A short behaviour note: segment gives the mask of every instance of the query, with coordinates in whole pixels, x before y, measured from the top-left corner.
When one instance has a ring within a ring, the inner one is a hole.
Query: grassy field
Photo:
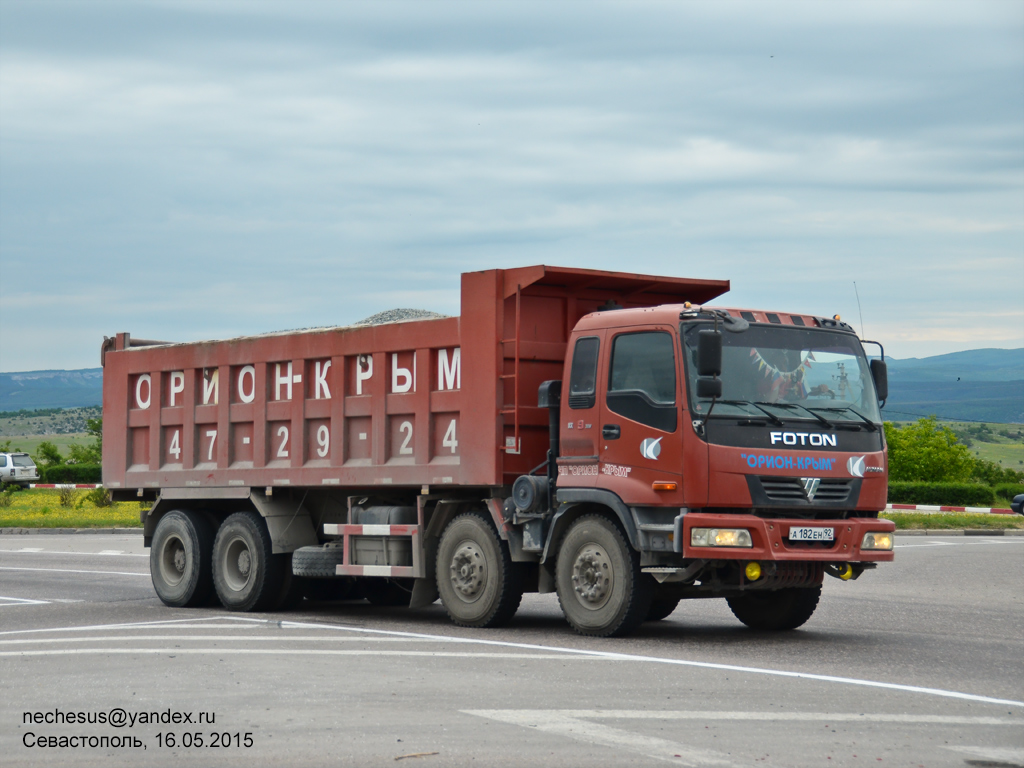
[[[34,454],[41,442],[48,441],[54,444],[62,454],[66,456],[70,445],[77,445],[84,446],[96,439],[86,433],[74,434],[34,435],[10,437],[0,436],[0,446],[9,440],[12,451],[19,451]]]
[[[1018,515],[951,513],[905,513],[890,511],[880,514],[886,519],[892,520],[896,524],[897,530],[932,530],[991,529],[1001,529],[1005,528],[1024,529],[1024,516]]]
[[[10,506],[0,506],[0,528],[11,527],[36,528],[75,528],[142,527],[139,518],[140,506],[139,502],[122,502],[106,507],[97,507],[84,499],[87,491],[74,491],[70,507],[62,506],[59,490],[32,489],[14,492],[10,497]]]

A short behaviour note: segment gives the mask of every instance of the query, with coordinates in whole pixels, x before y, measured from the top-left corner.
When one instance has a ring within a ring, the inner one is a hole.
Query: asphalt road
[[[564,623],[554,595],[528,595],[511,626],[500,630],[463,630],[450,625],[440,604],[417,611],[377,608],[357,602],[310,605],[289,614],[238,615],[218,609],[169,610],[154,597],[140,535],[3,535],[0,543],[0,765],[387,765],[438,766],[623,766],[671,764],[693,766],[1024,766],[1024,537],[897,537],[897,561],[848,584],[828,579],[820,608],[804,629],[779,635],[755,633],[740,626],[722,601],[684,601],[672,616],[620,641],[580,638]],[[67,712],[118,717],[123,709],[129,724],[67,723]],[[193,723],[162,723],[176,713],[189,714]]]

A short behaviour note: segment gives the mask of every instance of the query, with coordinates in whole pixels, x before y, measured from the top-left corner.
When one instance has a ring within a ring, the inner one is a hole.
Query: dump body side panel
[[[547,445],[547,412],[537,407],[537,388],[542,381],[561,377],[568,336],[579,319],[610,300],[630,308],[686,299],[703,302],[728,290],[728,283],[541,266],[463,274],[461,317],[267,335],[219,341],[178,344],[132,342],[127,333],[104,345],[104,482],[111,489],[155,491],[166,488],[291,487],[350,488],[444,486],[504,486],[545,459]]]

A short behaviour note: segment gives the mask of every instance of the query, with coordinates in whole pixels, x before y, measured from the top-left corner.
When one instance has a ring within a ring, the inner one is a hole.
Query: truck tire
[[[680,601],[679,597],[669,599],[656,599],[652,601],[644,621],[659,621],[666,618],[673,613]]]
[[[518,610],[523,594],[523,587],[519,569],[512,563],[510,554],[489,522],[476,513],[465,513],[453,519],[444,530],[440,539],[436,560],[436,580],[441,600],[452,622],[459,626],[485,628],[506,625]]]
[[[804,624],[814,612],[819,601],[821,590],[821,585],[810,588],[790,588],[761,592],[749,592],[726,599],[735,617],[752,629],[769,631],[792,630]]]
[[[162,602],[171,607],[194,607],[206,604],[213,590],[212,565],[213,533],[205,518],[195,512],[175,510],[164,515],[157,524],[151,544],[150,553],[151,576],[155,591]]]
[[[341,547],[328,547],[309,546],[299,548],[292,553],[291,568],[294,575],[311,578],[325,578],[336,577],[336,567],[343,563],[343,551]]]
[[[639,554],[632,549],[616,524],[602,515],[586,515],[573,522],[561,543],[556,564],[556,588],[563,613],[572,627],[582,635],[598,637],[624,636],[638,627],[647,616],[653,597],[653,581],[640,572]]]
[[[226,609],[245,612],[272,609],[280,596],[282,585],[281,561],[272,554],[272,545],[265,522],[257,513],[247,511],[232,514],[220,525],[213,547],[213,570],[214,586],[222,604]]]

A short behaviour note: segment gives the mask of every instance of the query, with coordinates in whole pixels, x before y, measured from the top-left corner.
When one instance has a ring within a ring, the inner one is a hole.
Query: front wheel
[[[219,528],[213,548],[213,578],[217,595],[225,608],[237,611],[257,611],[273,608],[280,601],[282,588],[282,563],[273,555],[270,537],[263,519],[255,512],[238,512],[228,517]]]
[[[801,626],[809,619],[816,609],[821,593],[821,585],[810,588],[788,588],[770,591],[758,592],[752,591],[726,599],[730,608],[739,620],[752,629],[772,631],[791,630]]]
[[[570,625],[580,634],[598,637],[623,636],[637,628],[647,617],[653,596],[653,583],[640,572],[639,554],[632,549],[619,529],[610,519],[599,515],[586,515],[573,523],[560,546],[556,566],[556,589],[563,612]]]
[[[436,560],[436,579],[440,598],[451,620],[459,626],[474,627],[497,627],[508,623],[519,607],[523,592],[519,571],[492,526],[478,514],[467,513],[457,517],[448,524],[441,537]]]
[[[150,564],[152,581],[158,597],[167,605],[173,607],[191,607],[205,605],[213,588],[211,572],[211,556],[213,548],[213,534],[207,521],[198,513],[180,510],[174,510],[161,517],[156,527],[150,548]]]

